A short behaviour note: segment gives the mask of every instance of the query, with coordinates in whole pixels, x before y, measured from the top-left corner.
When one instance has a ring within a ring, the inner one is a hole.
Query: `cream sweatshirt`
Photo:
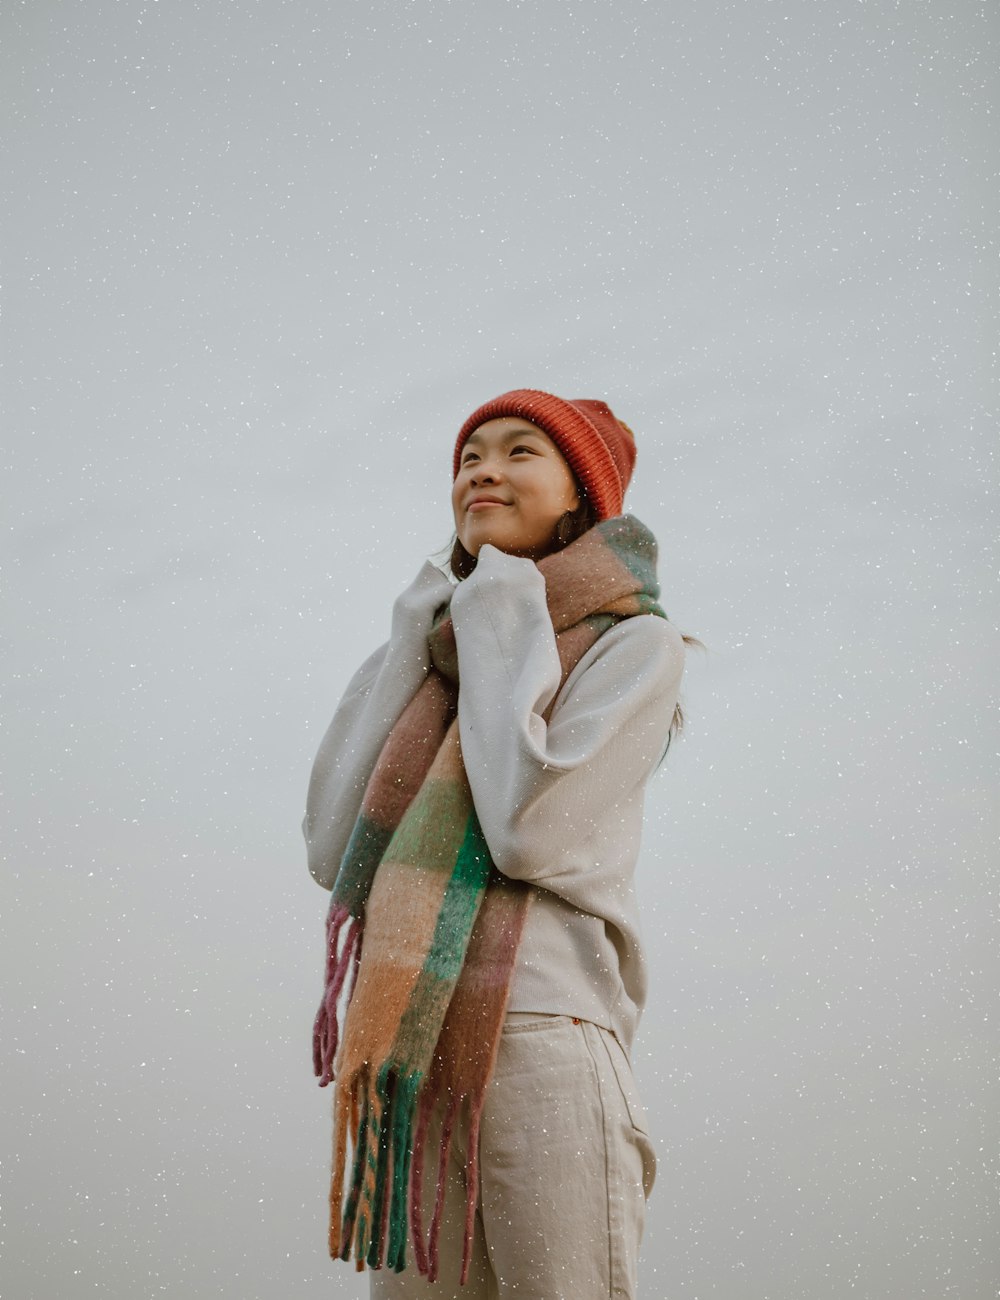
[[[541,717],[559,687],[560,667],[541,574],[533,562],[485,545],[474,572],[456,587],[429,561],[394,603],[390,639],[368,658],[351,680],[320,745],[310,780],[304,824],[310,874],[326,889],[332,888],[372,770],[389,732],[431,666],[426,641],[436,610],[450,598],[460,671],[458,714],[463,757],[479,819],[494,862],[499,871],[534,887],[507,1010],[573,1015],[610,1029],[629,1050],[646,999],[647,975],[634,882],[646,782],[664,752],[684,667],[684,642],[673,624],[650,614],[624,619],[599,638],[568,676],[547,722]]]

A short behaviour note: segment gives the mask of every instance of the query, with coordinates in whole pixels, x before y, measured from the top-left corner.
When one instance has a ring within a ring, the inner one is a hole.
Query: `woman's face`
[[[501,417],[478,426],[463,445],[458,476],[453,484],[452,500],[457,536],[470,555],[477,556],[482,545],[488,543],[509,554],[538,559],[551,552],[555,527],[561,516],[581,505],[573,474],[554,442],[541,429],[520,417]]]

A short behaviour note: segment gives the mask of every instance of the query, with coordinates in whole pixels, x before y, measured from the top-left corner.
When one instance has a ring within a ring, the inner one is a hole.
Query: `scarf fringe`
[[[439,1277],[439,1247],[449,1163],[454,1133],[465,1095],[450,1095],[443,1114],[434,1205],[429,1230],[425,1236],[422,1207],[425,1156],[430,1117],[437,1099],[421,1088],[422,1074],[401,1075],[392,1065],[384,1065],[373,1086],[366,1071],[358,1075],[351,1088],[339,1088],[335,1105],[334,1161],[330,1192],[329,1246],[331,1258],[348,1261],[353,1257],[358,1271],[387,1267],[398,1273],[407,1268],[407,1239],[412,1238],[414,1261],[419,1273],[433,1284]],[[467,1283],[478,1196],[478,1145],[483,1099],[474,1103],[470,1097],[464,1235],[460,1285]],[[345,1204],[343,1196],[348,1127],[356,1134],[350,1183]]]
[[[434,1209],[432,1217],[427,1253],[428,1259],[428,1279],[431,1283],[437,1280],[439,1264],[438,1248],[448,1168],[455,1116],[462,1098],[454,1096],[450,1099],[444,1114],[442,1125],[439,1166]]]
[[[466,1186],[467,1196],[460,1286],[467,1282],[471,1258],[471,1249],[478,1195],[479,1170],[478,1172],[479,1134],[483,1100],[473,1108],[470,1108],[466,1171]]]
[[[337,1004],[349,970],[353,965],[352,994],[360,957],[361,921],[353,917],[345,906],[330,907],[326,922],[326,951],[324,993],[313,1027],[313,1073],[319,1077],[319,1086],[326,1086],[334,1079],[333,1066],[339,1040]],[[338,951],[338,944],[346,926],[343,942]]]
[[[426,1149],[427,1131],[432,1108],[433,1098],[429,1096],[421,1099],[416,1126],[412,1159],[412,1186],[410,1202],[410,1224],[414,1247],[415,1262],[419,1273],[425,1277],[428,1273],[429,1266],[424,1238],[422,1200],[424,1154]]]

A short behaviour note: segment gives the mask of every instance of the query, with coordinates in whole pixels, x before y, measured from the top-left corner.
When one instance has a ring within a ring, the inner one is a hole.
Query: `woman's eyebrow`
[[[514,440],[526,437],[542,437],[546,436],[542,431],[531,428],[519,428],[502,435],[501,442],[506,444]],[[480,444],[482,440],[475,431],[468,437],[463,445],[463,448],[474,442]]]

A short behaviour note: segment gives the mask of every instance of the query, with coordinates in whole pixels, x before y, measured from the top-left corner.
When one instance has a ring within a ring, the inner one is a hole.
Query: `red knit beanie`
[[[614,416],[607,404],[600,400],[580,399],[566,400],[539,390],[521,389],[510,391],[482,405],[465,421],[458,435],[453,458],[453,478],[458,476],[463,444],[477,427],[490,420],[502,417],[520,417],[540,427],[556,444],[601,519],[616,517],[622,513],[624,494],[631,477],[636,455],[635,443],[631,430]]]

